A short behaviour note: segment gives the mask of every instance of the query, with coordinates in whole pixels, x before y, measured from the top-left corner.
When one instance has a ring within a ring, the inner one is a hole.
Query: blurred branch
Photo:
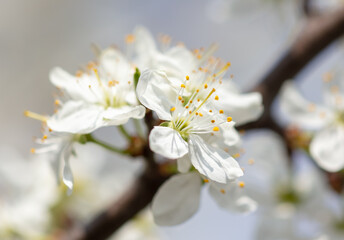
[[[302,0],[302,6],[303,12],[304,12],[306,16],[308,16],[312,14],[312,10],[310,4],[311,0]]]
[[[161,185],[168,177],[160,174],[157,168],[155,169],[147,168],[145,172],[134,181],[128,190],[117,200],[95,218],[85,227],[76,227],[74,228],[60,239],[69,240],[71,239],[76,240],[95,240],[106,239],[110,236],[125,223],[132,218],[149,204],[158,189]]]
[[[239,129],[270,128],[271,130],[271,122],[274,122],[271,113],[271,106],[281,87],[285,81],[293,78],[318,54],[337,39],[344,34],[344,8],[342,7],[335,11],[320,15],[310,16],[302,31],[290,47],[283,55],[277,63],[261,80],[259,84],[251,91],[256,91],[261,93],[263,97],[263,102],[265,109],[261,118],[257,121],[241,126]]]
[[[285,81],[294,77],[319,53],[344,33],[344,7],[334,12],[321,15],[309,16],[306,24],[299,36],[275,65],[252,91],[259,91],[263,96],[263,101],[265,108],[263,116],[258,120],[240,127],[239,129],[247,130],[257,128],[268,128],[282,135],[284,134],[284,130],[279,127],[272,117],[271,112],[271,106],[282,85]],[[146,170],[132,185],[127,192],[123,194],[121,198],[112,204],[109,208],[105,210],[93,220],[84,228],[76,228],[69,232],[64,239],[83,240],[89,239],[96,240],[105,239],[121,227],[125,222],[129,220],[149,204],[159,187],[168,177],[159,173],[158,166],[152,158],[153,154],[147,146],[144,152],[148,165]],[[146,124],[149,132],[154,126],[154,119],[150,110],[145,119]]]

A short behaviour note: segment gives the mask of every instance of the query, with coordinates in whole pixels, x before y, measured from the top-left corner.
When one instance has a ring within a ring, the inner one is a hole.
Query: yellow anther
[[[191,100],[188,102],[193,103],[193,101]]]
[[[189,80],[189,76],[187,74],[186,79],[187,80]]]
[[[54,105],[60,105],[60,101],[56,99],[54,103],[56,104]]]
[[[198,94],[199,90],[199,89],[197,89],[196,91]]]
[[[181,102],[182,98],[181,95],[180,97],[179,95],[178,98]]]
[[[225,190],[223,189],[222,189],[219,191],[223,194],[225,194]]]
[[[189,113],[190,114],[193,112],[190,110]]]
[[[213,131],[219,131],[220,130],[218,126],[215,126],[213,129]]]
[[[211,120],[211,123],[215,123],[215,120]]]
[[[204,84],[204,88],[207,89],[208,87],[208,85],[206,84]]]
[[[188,107],[190,106],[185,106],[186,109],[190,108]]]
[[[180,102],[184,103],[186,101],[183,100]]]
[[[326,73],[323,75],[323,81],[327,83],[328,82],[330,82],[333,78],[333,74],[330,72]]]
[[[181,84],[181,88],[184,88],[187,87],[183,84]]]
[[[207,179],[202,180],[206,183],[209,183],[209,180]]]
[[[199,115],[198,111],[197,113],[196,111],[195,115]]]
[[[125,42],[128,43],[133,43],[135,40],[135,36],[132,34],[128,34],[125,39]]]
[[[243,181],[240,181],[238,185],[239,185],[240,188],[244,188],[245,184]]]
[[[209,110],[210,113],[212,113],[212,110]]]
[[[215,99],[215,100],[219,100],[219,98],[216,94]]]
[[[325,118],[326,117],[326,113],[324,112],[322,112],[319,114],[321,118]]]
[[[229,152],[229,148],[225,148],[224,151],[228,153]]]
[[[177,108],[173,107],[169,110],[172,112],[176,110],[176,109]]]
[[[47,135],[45,135],[41,138],[44,140],[47,139]]]
[[[201,113],[198,114],[200,115],[198,116],[203,117],[203,114]]]
[[[115,85],[113,81],[109,81],[108,84],[109,87],[111,87]]]
[[[30,152],[34,154],[36,152],[35,148],[32,148],[31,147]]]
[[[52,129],[50,128],[47,130],[50,132],[52,132]]]
[[[95,68],[96,64],[93,62],[89,62],[87,65],[87,69],[91,70]]]
[[[199,67],[199,71],[202,71],[204,69],[201,67]]]
[[[339,91],[339,87],[337,86],[332,86],[331,88],[331,92],[334,93],[338,93]]]
[[[75,77],[81,77],[83,74],[83,72],[79,70],[80,71],[77,71],[75,75],[77,76]]]
[[[198,98],[197,101],[198,102],[201,100]]]
[[[91,88],[91,85],[89,85],[89,88]]]
[[[48,118],[42,115],[32,112],[28,111],[26,111],[25,110],[24,115],[27,117],[38,120],[44,122],[45,122],[49,119]]]
[[[220,111],[219,109],[219,113],[222,114],[225,112],[221,109]]]
[[[239,158],[240,157],[240,153],[237,153],[232,156],[235,158]]]
[[[232,121],[232,117],[227,117],[227,122],[231,122]]]
[[[227,62],[226,66],[229,67],[231,66],[231,63],[229,62]]]
[[[311,103],[310,105],[309,103],[308,110],[311,112],[315,111],[316,106],[314,105],[316,104]]]
[[[128,81],[129,86],[131,83],[131,81]]]
[[[255,163],[254,158],[253,160],[252,158],[248,160],[248,164],[251,165],[253,165]]]

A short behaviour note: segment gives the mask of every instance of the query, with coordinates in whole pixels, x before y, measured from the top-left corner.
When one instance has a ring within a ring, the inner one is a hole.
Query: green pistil
[[[185,141],[188,141],[189,137],[189,136],[188,132],[184,131],[183,130],[188,127],[189,123],[190,122],[183,122],[182,125],[178,126],[179,127],[175,126],[175,123],[180,122],[186,120],[184,119],[180,119],[179,121],[169,122],[164,122],[160,124],[160,126],[167,127],[169,127],[177,131]]]
[[[300,197],[299,197],[295,191],[296,190],[290,189],[284,189],[278,193],[278,197],[281,202],[290,203],[295,205],[300,203],[301,201]]]

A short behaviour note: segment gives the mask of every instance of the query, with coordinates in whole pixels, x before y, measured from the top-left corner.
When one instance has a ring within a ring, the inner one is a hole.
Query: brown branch
[[[294,77],[319,53],[344,33],[344,7],[334,12],[328,14],[322,15],[311,16],[300,35],[278,62],[262,79],[260,83],[253,91],[259,91],[263,96],[263,101],[265,108],[263,116],[257,121],[240,127],[240,129],[265,128],[269,128],[281,134],[281,130],[271,116],[271,106],[283,82]],[[96,240],[105,239],[109,236],[149,204],[160,185],[168,178],[159,173],[153,163],[133,184],[125,194],[117,201],[104,211],[84,228],[75,229],[62,239],[83,240],[89,239]],[[153,155],[147,147],[144,154],[149,158]],[[152,128],[152,122],[147,120],[148,128]],[[151,115],[148,115],[151,120]]]
[[[337,11],[321,15],[311,16],[298,37],[277,63],[262,79],[259,85],[252,90],[262,93],[263,98],[263,102],[265,109],[263,115],[259,120],[240,127],[240,129],[269,128],[271,121],[271,106],[281,87],[285,81],[294,78],[313,58],[334,41],[344,34],[344,8],[337,9]]]
[[[73,239],[74,240],[95,240],[106,239],[125,223],[136,215],[140,211],[146,207],[151,201],[156,192],[161,185],[168,177],[159,173],[158,169],[154,169],[154,170],[147,168],[147,170],[140,176],[138,178],[122,196],[119,200],[115,202],[101,213],[85,227],[78,227],[74,228],[68,233],[60,239],[67,240]]]

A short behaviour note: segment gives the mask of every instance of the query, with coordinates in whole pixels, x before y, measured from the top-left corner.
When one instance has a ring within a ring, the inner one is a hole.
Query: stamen
[[[60,105],[60,101],[56,99],[54,103],[56,104],[54,105]]]
[[[221,109],[220,111],[219,109],[219,113],[222,114],[225,112]]]
[[[173,107],[169,110],[172,112],[174,112],[176,109],[176,107]]]
[[[184,88],[187,87],[183,84],[181,84],[181,88]]]
[[[255,161],[254,162],[254,158],[253,160],[252,158],[248,160],[248,164],[251,165],[253,165]]]
[[[189,80],[189,76],[187,74],[186,79],[187,80]]]
[[[206,183],[209,183],[209,180],[207,179],[202,180]]]
[[[213,129],[213,131],[219,131],[220,130],[218,126],[215,126]]]
[[[211,120],[211,123],[215,123],[215,120]]]
[[[135,40],[135,36],[132,34],[128,34],[125,39],[125,42],[129,44],[134,42]]]
[[[181,102],[182,98],[181,95],[180,97],[179,95],[178,98]]]
[[[225,194],[225,190],[223,189],[222,189],[219,191],[223,194]]]
[[[239,185],[240,188],[244,188],[245,184],[243,181],[240,181],[238,185]]]
[[[232,117],[227,117],[227,122],[231,122],[232,121]]]
[[[215,99],[215,100],[219,100],[219,98],[216,94]]]
[[[36,151],[36,149],[35,148],[31,148],[30,151],[33,155]]]
[[[25,111],[24,114],[27,117],[38,120],[44,122],[45,122],[49,119],[48,118],[42,115],[29,111]]]

